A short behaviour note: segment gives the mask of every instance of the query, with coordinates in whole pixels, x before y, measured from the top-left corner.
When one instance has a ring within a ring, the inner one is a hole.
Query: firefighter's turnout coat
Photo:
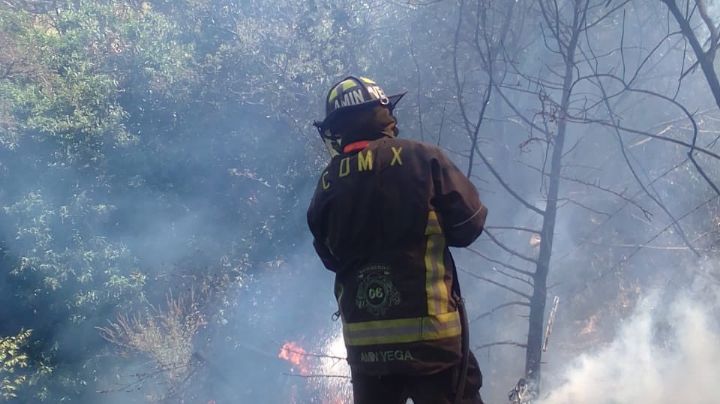
[[[343,324],[343,333],[348,352],[348,361],[353,371],[371,374],[429,374],[441,371],[459,363],[461,358],[461,322],[457,307],[455,268],[448,246],[465,247],[481,234],[487,213],[473,185],[437,147],[412,140],[384,137],[368,143],[360,150],[335,156],[321,175],[308,212],[308,224],[315,239],[314,246],[325,266],[336,274],[335,291]]]

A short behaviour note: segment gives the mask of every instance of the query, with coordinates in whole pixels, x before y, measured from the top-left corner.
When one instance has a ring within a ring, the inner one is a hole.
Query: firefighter
[[[316,251],[324,265],[335,274],[335,291],[352,378],[355,404],[399,404],[411,397],[416,404],[482,403],[479,393],[482,377],[476,358],[463,345],[462,301],[453,260],[448,247],[467,247],[481,234],[487,213],[473,185],[438,147],[413,140],[399,139],[394,109],[404,93],[388,97],[376,83],[368,78],[350,76],[331,87],[326,100],[326,119],[316,124],[333,157],[320,176],[307,216]]]

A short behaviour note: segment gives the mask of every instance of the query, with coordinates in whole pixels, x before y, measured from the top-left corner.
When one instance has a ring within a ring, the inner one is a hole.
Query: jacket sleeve
[[[476,188],[471,182],[441,151],[437,150],[431,164],[434,189],[435,193],[432,202],[439,216],[448,245],[455,247],[468,247],[482,232],[488,210],[481,202]]]
[[[318,207],[316,203],[316,198],[314,197],[308,209],[307,218],[308,225],[310,230],[313,235],[313,245],[317,254],[326,268],[336,273],[339,268],[339,264],[329,249],[323,241],[325,238],[323,237],[320,222],[320,212],[318,211]]]
[[[339,265],[338,261],[334,257],[327,247],[322,242],[314,238],[313,245],[319,257],[327,269],[334,272],[337,272]]]

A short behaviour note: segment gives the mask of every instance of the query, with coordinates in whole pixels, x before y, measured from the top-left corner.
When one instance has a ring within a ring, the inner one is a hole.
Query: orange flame
[[[282,347],[278,355],[278,358],[283,359],[293,364],[300,374],[304,375],[308,374],[308,366],[306,362],[307,354],[305,350],[295,342],[286,342]]]

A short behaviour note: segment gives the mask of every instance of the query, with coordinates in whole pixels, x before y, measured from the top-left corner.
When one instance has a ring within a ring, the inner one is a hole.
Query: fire
[[[597,314],[594,314],[587,320],[585,325],[581,331],[580,330],[580,335],[588,335],[593,334],[596,330],[596,329],[598,318]]]
[[[307,354],[305,350],[295,342],[286,342],[282,347],[278,355],[278,358],[283,359],[293,364],[294,368],[298,370],[301,375],[305,375],[309,374],[308,366],[306,362]]]
[[[341,333],[336,333],[324,341],[322,352],[326,357],[322,358],[319,365],[320,371],[324,374],[329,374],[350,377],[350,372],[346,360],[336,358],[344,358],[347,354],[343,338]],[[343,404],[352,402],[352,388],[349,379],[337,378],[331,378],[323,380],[318,380],[321,384],[319,394],[322,404]]]
[[[346,352],[341,332],[336,332],[318,342],[317,352],[313,352],[312,348],[308,351],[295,342],[287,342],[283,344],[278,354],[278,358],[291,362],[294,372],[303,377],[301,382],[292,386],[288,403],[308,402],[307,397],[313,397],[313,401],[322,404],[342,404],[351,402],[352,388],[349,380],[350,372],[345,359]]]

